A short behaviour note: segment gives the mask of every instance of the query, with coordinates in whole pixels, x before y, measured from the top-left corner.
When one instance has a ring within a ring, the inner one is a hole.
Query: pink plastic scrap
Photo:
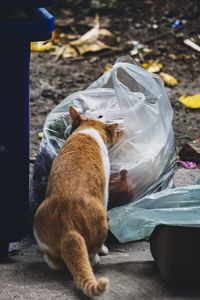
[[[176,162],[184,167],[184,168],[189,169],[193,169],[197,168],[197,164],[194,162],[187,161],[177,160]]]

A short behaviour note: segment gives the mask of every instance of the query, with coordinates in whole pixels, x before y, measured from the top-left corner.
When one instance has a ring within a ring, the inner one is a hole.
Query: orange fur
[[[115,130],[117,126],[116,124],[107,125],[102,122],[81,117],[75,109],[70,108],[70,114],[73,120],[72,128],[73,134],[67,139],[58,156],[54,161],[50,173],[46,197],[36,212],[34,223],[34,229],[35,235],[45,255],[52,268],[57,269],[62,268],[63,262],[73,276],[76,284],[86,295],[90,296],[102,294],[108,287],[109,282],[107,278],[95,279],[90,261],[100,250],[106,239],[108,228],[106,213],[103,205],[103,201],[105,185],[105,173],[100,153],[100,149],[98,144],[93,137],[86,134],[79,134],[80,130],[87,128],[93,128],[97,130],[105,143],[110,147],[115,144],[118,138]]]

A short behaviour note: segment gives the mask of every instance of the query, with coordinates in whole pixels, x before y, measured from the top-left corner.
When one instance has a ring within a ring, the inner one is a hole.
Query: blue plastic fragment
[[[183,21],[179,19],[177,20],[176,20],[172,23],[171,28],[175,30],[179,30],[183,28]]]

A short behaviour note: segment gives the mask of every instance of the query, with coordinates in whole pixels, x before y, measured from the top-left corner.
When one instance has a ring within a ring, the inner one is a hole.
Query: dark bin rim
[[[54,6],[55,4],[55,0],[18,0],[1,0],[0,5],[0,11],[11,10],[28,9],[32,9],[37,8]]]
[[[7,20],[0,20],[0,33],[2,37],[3,35],[5,39],[10,39],[11,36],[16,39],[20,40],[29,41],[38,41],[47,40],[51,38],[52,33],[54,29],[54,18],[47,10],[43,8],[38,8],[40,9],[28,10],[27,11],[27,18]],[[23,11],[26,13],[26,10]]]

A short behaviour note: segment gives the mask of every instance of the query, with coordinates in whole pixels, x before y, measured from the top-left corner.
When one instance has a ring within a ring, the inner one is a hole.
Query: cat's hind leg
[[[64,263],[61,259],[57,258],[54,257],[48,254],[44,254],[43,257],[43,258],[46,263],[52,270],[59,271],[64,269],[65,268],[65,264]]]

